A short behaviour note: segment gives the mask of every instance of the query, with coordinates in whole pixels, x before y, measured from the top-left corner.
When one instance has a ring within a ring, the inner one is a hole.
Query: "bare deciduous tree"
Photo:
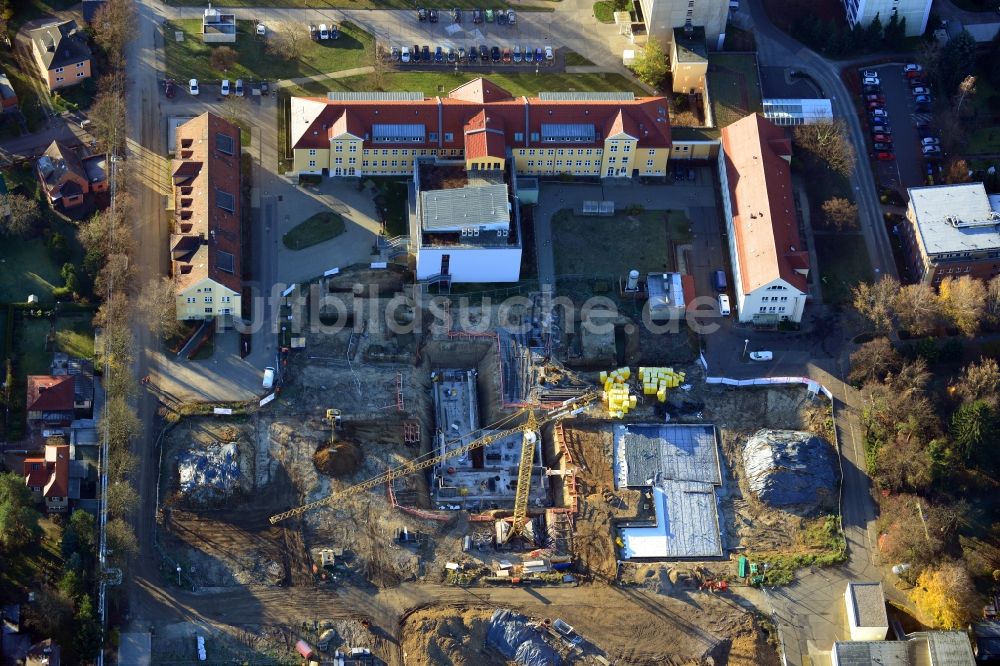
[[[978,362],[972,362],[964,368],[962,374],[953,385],[954,391],[958,394],[967,402],[982,400],[995,407],[1000,397],[1000,366],[997,361],[989,357],[981,357]]]
[[[939,298],[943,312],[963,334],[972,337],[978,333],[985,310],[986,288],[981,281],[968,275],[964,275],[957,278],[946,277],[941,283],[939,289]]]
[[[848,378],[851,383],[860,386],[873,381],[882,381],[888,375],[899,371],[902,364],[902,358],[893,347],[888,338],[878,337],[864,344],[850,356],[851,369]]]
[[[109,208],[97,213],[80,226],[79,238],[85,249],[96,252],[104,257],[115,255],[131,255],[134,250],[134,242],[128,222],[124,213],[129,207],[120,199],[114,212]]]
[[[892,328],[895,305],[900,289],[900,283],[895,279],[885,275],[879,281],[872,283],[858,283],[853,290],[853,305],[857,312],[871,323],[877,332],[888,333]]]
[[[297,60],[302,58],[306,47],[309,42],[309,37],[302,25],[294,23],[280,23],[275,26],[268,39],[267,49],[269,53],[285,60]]]
[[[36,230],[39,219],[39,209],[37,201],[21,194],[0,194],[0,215],[2,215],[2,229],[5,234],[21,237],[29,236]]]
[[[122,92],[122,88],[113,76],[105,76],[98,82],[98,91],[87,117],[92,121],[92,132],[102,146],[110,152],[123,152],[125,147],[126,107],[125,97]]]
[[[105,51],[115,67],[122,67],[125,63],[116,61],[123,56],[125,47],[135,33],[137,22],[133,0],[107,0],[98,9],[91,24],[95,40]]]
[[[130,526],[120,518],[115,518],[106,523],[105,529],[107,544],[111,559],[119,566],[124,566],[138,551],[138,541]]]
[[[933,287],[926,283],[918,283],[901,287],[895,300],[894,307],[901,326],[913,335],[920,336],[929,334],[941,322],[941,304],[934,291]]]
[[[833,171],[848,176],[853,172],[856,157],[854,149],[850,140],[846,125],[842,120],[836,120],[828,123],[816,123],[797,126],[794,131],[794,140],[798,147],[811,153],[816,157],[826,163]]]
[[[233,48],[226,46],[222,46],[213,48],[210,58],[210,63],[213,68],[219,72],[223,72],[233,67],[236,63],[238,59],[238,54]]]
[[[144,285],[138,300],[140,313],[150,330],[156,335],[166,338],[171,336],[179,330],[179,324],[177,320],[176,297],[176,288],[174,283],[169,277],[163,277],[159,279],[151,280]]]
[[[822,208],[826,222],[832,228],[837,231],[853,230],[857,228],[858,224],[858,209],[857,205],[845,198],[839,197],[834,197],[822,203]]]
[[[130,514],[138,506],[139,500],[138,494],[132,486],[126,482],[118,481],[108,485],[107,502],[108,512],[114,517],[124,517]]]

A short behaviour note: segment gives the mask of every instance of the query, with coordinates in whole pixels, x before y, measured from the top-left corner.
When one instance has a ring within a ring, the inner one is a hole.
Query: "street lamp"
[[[180,588],[181,584],[181,566],[177,564],[176,569],[176,570],[178,578],[178,585]]]
[[[745,359],[747,352],[749,341],[749,339],[745,339],[745,344],[742,358],[744,358]]]

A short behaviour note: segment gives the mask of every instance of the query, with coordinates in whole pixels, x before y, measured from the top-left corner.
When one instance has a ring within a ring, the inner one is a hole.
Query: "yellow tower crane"
[[[457,447],[437,456],[424,455],[388,470],[374,477],[351,486],[320,499],[269,517],[270,524],[276,524],[286,519],[299,516],[313,509],[336,504],[338,500],[351,496],[408,475],[431,467],[445,460],[484,447],[493,442],[517,433],[524,433],[522,444],[522,455],[515,498],[515,509],[511,533],[521,533],[526,522],[528,493],[530,489],[530,473],[534,455],[534,440],[540,427],[570,415],[573,411],[589,404],[599,397],[599,392],[589,391],[579,397],[566,401],[559,407],[545,413],[539,421],[530,408],[523,409],[477,432],[489,429],[504,428],[481,436],[466,444]],[[502,428],[526,414],[527,418],[524,425]],[[457,439],[447,443],[452,444],[462,441]],[[532,438],[531,446],[526,442]]]

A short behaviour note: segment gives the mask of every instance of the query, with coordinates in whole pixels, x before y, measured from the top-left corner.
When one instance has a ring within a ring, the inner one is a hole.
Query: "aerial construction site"
[[[606,345],[580,344],[580,324],[546,308],[546,296],[533,294],[505,313],[509,328],[482,327],[498,315],[493,305],[470,306],[462,317],[432,317],[401,273],[363,270],[335,275],[320,282],[326,303],[292,307],[293,317],[328,319],[333,311],[352,313],[341,330],[295,331],[298,342],[282,354],[280,389],[267,403],[232,414],[184,417],[163,439],[158,521],[166,578],[194,591],[248,586],[261,607],[247,623],[235,608],[213,625],[164,628],[154,648],[164,660],[186,651],[191,632],[209,636],[217,658],[296,663],[306,647],[318,663],[354,657],[389,664],[619,663],[640,664],[777,664],[779,656],[758,607],[759,590],[735,574],[734,555],[803,552],[819,547],[807,537],[837,502],[821,491],[784,501],[765,492],[782,483],[745,456],[748,441],[757,435],[777,447],[794,432],[827,447],[815,459],[832,461],[829,402],[804,387],[737,389],[707,384],[688,333],[624,341],[614,364],[607,364]],[[394,298],[404,307],[385,307]]]

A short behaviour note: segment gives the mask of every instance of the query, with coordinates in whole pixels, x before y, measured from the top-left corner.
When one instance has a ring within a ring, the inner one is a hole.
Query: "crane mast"
[[[522,414],[527,414],[527,424],[520,426],[501,430],[484,435],[470,442],[447,451],[443,454],[407,462],[369,479],[358,483],[320,499],[271,516],[268,522],[275,524],[290,518],[299,516],[314,509],[335,504],[339,500],[359,493],[418,471],[432,467],[445,460],[486,446],[491,443],[516,433],[537,432],[539,426],[559,419],[569,415],[572,410],[587,405],[600,395],[594,391],[590,391],[577,398],[565,401],[562,406],[545,414],[539,423],[531,409],[524,409],[503,421],[509,421]],[[515,497],[515,529],[517,529],[518,506],[521,506],[521,530],[526,519],[528,494],[530,487],[530,472],[534,454],[534,442],[529,448],[523,441],[521,464],[519,468],[518,485]],[[528,465],[525,466],[524,448],[530,449]],[[460,438],[448,443],[461,442]],[[527,469],[527,479],[522,483],[525,475]],[[523,503],[521,498],[523,486]]]

